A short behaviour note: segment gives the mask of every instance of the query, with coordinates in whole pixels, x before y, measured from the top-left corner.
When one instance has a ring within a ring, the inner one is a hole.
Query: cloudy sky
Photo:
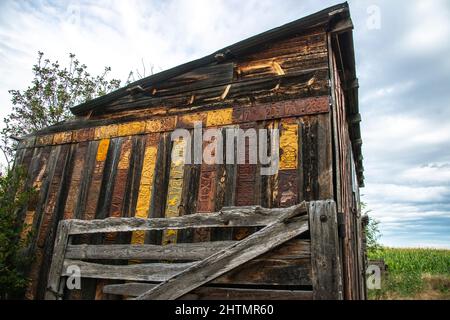
[[[382,243],[392,246],[417,246],[450,247],[450,8],[450,2],[445,0],[397,1],[356,0],[349,3],[355,27],[355,43],[360,91],[360,109],[363,117],[362,130],[364,145],[366,187],[362,191],[364,200],[372,211],[372,215],[381,221]],[[75,53],[82,62],[87,64],[91,73],[100,73],[105,65],[112,66],[112,76],[125,80],[130,70],[140,69],[143,61],[148,71],[153,64],[156,72],[205,55],[250,36],[265,31],[337,3],[333,1],[301,0],[241,0],[115,1],[0,1],[0,118],[4,117],[11,108],[7,89],[24,89],[31,80],[31,66],[35,63],[38,50],[43,51],[48,58],[65,63],[70,52]]]

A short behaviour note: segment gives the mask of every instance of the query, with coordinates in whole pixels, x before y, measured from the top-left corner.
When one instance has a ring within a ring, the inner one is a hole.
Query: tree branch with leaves
[[[12,106],[12,111],[4,120],[4,127],[0,133],[0,150],[2,151],[9,168],[14,160],[14,151],[18,138],[63,121],[73,117],[69,108],[106,94],[119,88],[122,81],[115,79],[109,79],[111,67],[105,67],[103,72],[98,75],[91,75],[88,71],[86,65],[81,63],[74,54],[70,53],[68,65],[63,67],[57,60],[53,62],[44,57],[44,52],[38,52],[38,61],[33,67],[33,80],[26,90],[10,90]]]

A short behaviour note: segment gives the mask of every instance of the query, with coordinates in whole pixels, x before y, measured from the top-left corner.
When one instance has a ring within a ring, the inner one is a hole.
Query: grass
[[[369,299],[443,299],[450,300],[450,250],[428,249],[400,248],[382,248],[368,253],[369,259],[383,259],[388,266],[388,272],[382,281],[380,290],[369,290]]]

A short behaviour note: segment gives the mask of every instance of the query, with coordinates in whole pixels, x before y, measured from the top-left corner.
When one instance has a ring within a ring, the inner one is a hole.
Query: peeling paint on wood
[[[176,217],[180,215],[180,208],[183,185],[184,159],[186,150],[185,149],[185,144],[183,140],[180,139],[173,141],[172,154],[175,154],[179,156],[179,159],[177,160],[172,159],[169,176],[168,189],[166,203],[165,214],[165,218]],[[164,245],[174,243],[176,243],[177,237],[177,231],[169,229],[163,232],[162,243]]]
[[[118,125],[118,136],[129,136],[144,133],[145,131],[145,122],[141,121],[136,121],[134,122],[124,123]]]
[[[224,109],[212,111],[209,111],[207,115],[207,125],[208,127],[212,126],[216,126],[227,125],[232,123],[232,119],[233,109],[231,108],[227,108],[229,109]]]
[[[99,161],[105,161],[107,156],[109,147],[110,141],[109,139],[102,139],[99,144],[96,158],[98,162]]]
[[[152,193],[154,175],[157,155],[158,150],[156,142],[159,135],[155,136],[147,135],[147,143],[145,149],[143,164],[142,168],[140,185],[135,214],[135,217],[142,218],[147,218],[149,215],[150,204]],[[131,244],[143,244],[145,239],[145,232],[141,231],[133,232],[132,237]]]
[[[115,137],[117,136],[118,132],[118,125],[113,124],[113,125],[104,126],[98,127],[95,128],[94,136],[97,140],[110,138]]]
[[[299,144],[298,137],[298,124],[294,123],[288,123],[283,121],[281,122],[280,143],[280,164],[279,169],[282,170],[292,169],[296,169],[298,165],[298,148]]]

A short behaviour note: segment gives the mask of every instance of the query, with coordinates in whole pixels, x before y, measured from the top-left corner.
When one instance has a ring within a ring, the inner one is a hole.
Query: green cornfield
[[[381,290],[369,290],[369,298],[376,299],[450,299],[450,250],[431,249],[399,248],[381,248],[368,253],[369,259],[383,259],[388,266],[388,270],[387,275],[382,279]]]

